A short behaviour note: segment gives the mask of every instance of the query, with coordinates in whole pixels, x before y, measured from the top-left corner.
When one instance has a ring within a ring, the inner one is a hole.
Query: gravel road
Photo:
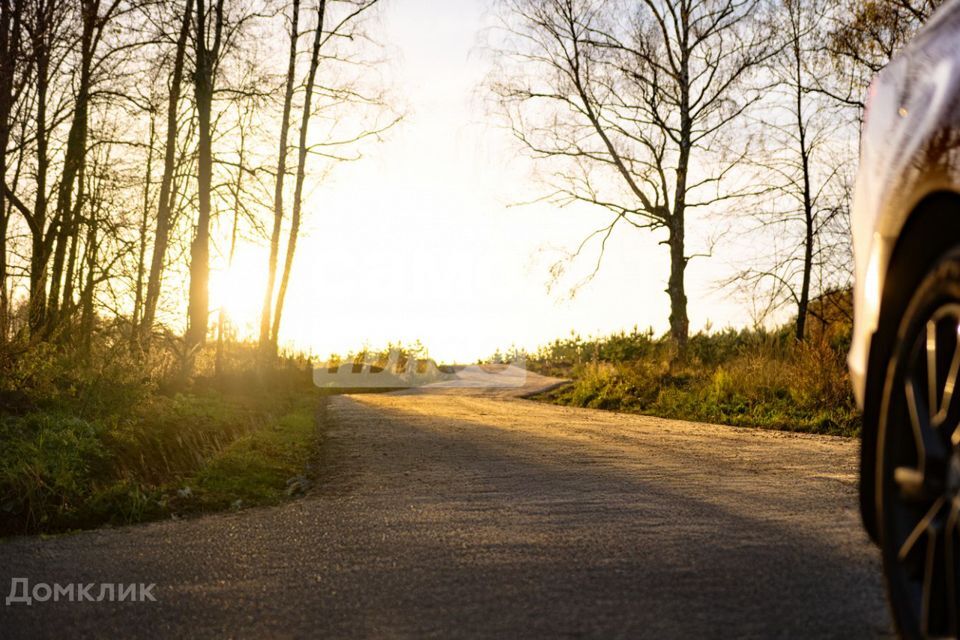
[[[312,494],[280,507],[41,539],[20,537],[0,544],[0,587],[6,597],[12,577],[27,577],[32,583],[155,583],[156,602],[48,602],[0,607],[0,637],[549,637],[657,638],[684,637],[873,637],[889,635],[877,554],[861,530],[856,511],[856,443],[850,440],[739,429],[552,406],[499,394],[443,392],[335,397],[317,411],[323,435],[321,475]]]

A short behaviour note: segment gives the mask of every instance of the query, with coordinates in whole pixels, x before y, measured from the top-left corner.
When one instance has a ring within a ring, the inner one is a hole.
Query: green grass
[[[225,509],[277,503],[306,486],[320,444],[314,415],[322,394],[312,385],[308,362],[287,360],[269,370],[257,369],[241,357],[233,358],[231,367],[216,378],[202,373],[187,383],[172,384],[162,371],[144,371],[144,363],[125,356],[122,349],[102,344],[103,352],[89,362],[72,361],[71,355],[41,347],[7,363],[0,376],[0,535],[59,532],[111,524],[119,525]],[[299,479],[294,487],[287,486],[292,477]]]
[[[190,478],[185,479],[186,486],[192,487],[192,497],[181,500],[185,509],[215,510],[230,506],[275,504],[289,495],[287,481],[304,475],[310,461],[316,454],[316,402],[311,400],[302,400],[293,404],[288,411],[272,424],[237,439]]]
[[[858,436],[861,420],[853,399],[844,361],[849,335],[842,329],[797,343],[787,332],[730,331],[692,336],[686,360],[677,359],[671,342],[642,332],[624,333],[592,341],[576,337],[547,346],[527,360],[531,368],[550,375],[570,378],[573,383],[543,395],[538,399],[561,404],[723,424],[846,436]]]
[[[0,532],[5,533],[52,532],[114,524],[119,525],[179,515],[275,503],[287,497],[287,480],[305,475],[319,444],[314,417],[318,394],[305,393],[274,400],[224,397],[212,394],[152,398],[147,406],[128,417],[113,416],[92,420],[59,413],[33,412],[24,416],[0,418]]]

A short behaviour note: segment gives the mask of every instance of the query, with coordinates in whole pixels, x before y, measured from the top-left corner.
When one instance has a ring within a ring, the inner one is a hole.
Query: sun
[[[266,282],[266,261],[255,252],[243,252],[238,249],[232,265],[228,268],[211,271],[209,285],[210,307],[215,313],[222,307],[230,323],[238,333],[237,337],[241,339],[255,337],[254,329],[257,325],[262,305],[262,297]]]

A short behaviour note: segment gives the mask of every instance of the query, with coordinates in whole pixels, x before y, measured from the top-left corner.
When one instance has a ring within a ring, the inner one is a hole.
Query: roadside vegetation
[[[691,335],[686,358],[678,360],[674,343],[666,337],[658,338],[650,330],[626,332],[605,337],[584,339],[577,335],[555,342],[528,356],[528,367],[542,374],[572,379],[571,383],[538,398],[560,404],[635,413],[703,422],[847,436],[859,435],[860,420],[852,394],[845,362],[850,336],[850,322],[840,319],[828,325],[816,321],[806,340],[796,341],[792,324],[777,330],[729,330]]]
[[[4,362],[0,383],[0,534],[65,531],[109,524],[116,525],[273,503],[308,489],[319,445],[315,417],[320,393],[312,385],[309,364],[304,358],[283,358],[269,370],[253,366],[254,348],[239,344],[231,347],[218,377],[198,363],[199,371],[189,382],[179,379],[169,353],[158,350],[146,358],[132,358],[126,346],[99,341],[89,359],[39,346]]]
[[[266,3],[120,0],[111,3],[13,0],[0,3],[0,534],[54,532],[275,502],[307,488],[310,458],[317,451],[314,415],[318,396],[307,360],[279,354],[281,328],[301,230],[314,208],[304,201],[341,161],[355,160],[400,120],[378,75],[382,48],[369,34],[379,0]],[[260,301],[256,334],[238,313],[252,296]],[[250,289],[260,272],[267,280],[260,291]],[[242,338],[258,337],[256,344],[237,343]]]

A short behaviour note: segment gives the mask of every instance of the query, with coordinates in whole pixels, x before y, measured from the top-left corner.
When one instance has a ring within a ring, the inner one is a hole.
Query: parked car
[[[862,518],[871,538],[880,545],[891,608],[899,631],[905,637],[960,635],[960,390],[956,389],[960,375],[960,0],[948,0],[917,36],[879,75],[871,87],[865,118],[852,224],[856,266],[855,319],[849,366],[856,397],[864,411],[860,489]]]

